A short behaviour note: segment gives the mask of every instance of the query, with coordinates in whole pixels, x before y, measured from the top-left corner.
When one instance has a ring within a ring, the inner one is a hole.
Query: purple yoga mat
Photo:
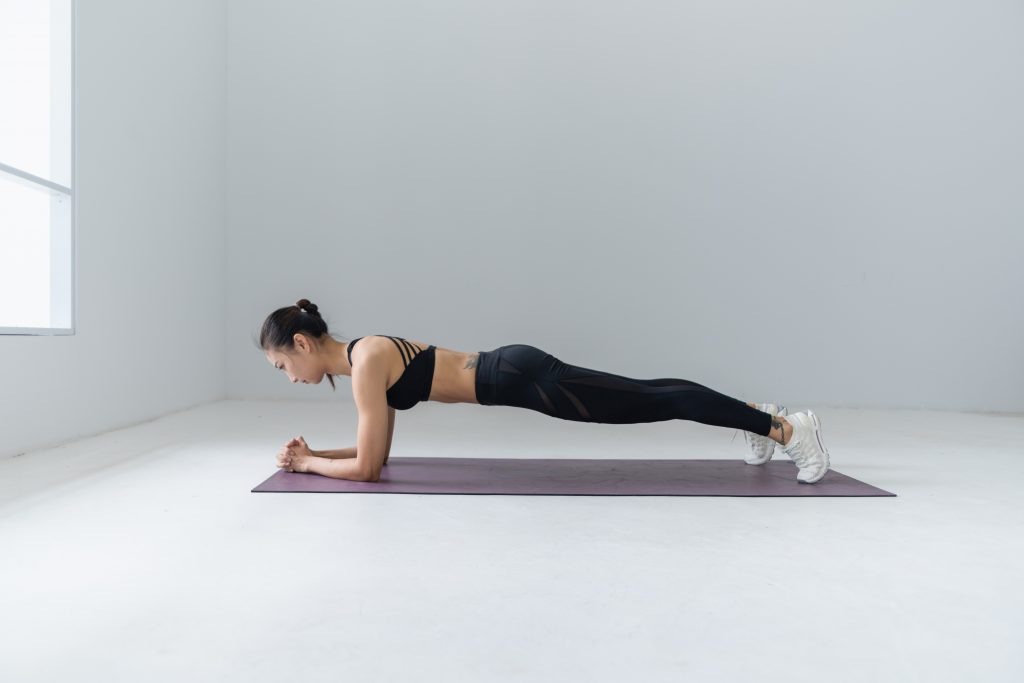
[[[774,460],[762,466],[751,466],[738,459],[579,459],[392,457],[384,468],[379,482],[358,482],[305,473],[297,473],[280,470],[250,491],[257,492],[407,493],[432,494],[707,496],[891,496],[896,495],[832,470],[816,484],[801,484],[796,481],[797,467],[789,460]]]

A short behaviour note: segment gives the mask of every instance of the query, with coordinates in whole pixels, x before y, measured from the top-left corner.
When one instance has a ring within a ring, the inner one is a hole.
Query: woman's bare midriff
[[[479,352],[462,352],[437,346],[435,350],[435,364],[430,394],[428,400],[449,403],[478,403],[475,385]],[[384,344],[383,348],[389,348],[393,353],[387,354],[389,358],[387,388],[389,389],[397,383],[407,368],[401,354],[391,339],[381,336],[371,336],[375,344]],[[407,338],[407,341],[418,349],[417,354],[426,350],[430,345]]]

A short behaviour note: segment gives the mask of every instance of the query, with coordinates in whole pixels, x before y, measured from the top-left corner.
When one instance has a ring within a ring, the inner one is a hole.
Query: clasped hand
[[[310,459],[314,457],[312,452],[301,435],[289,441],[277,454],[277,466],[284,469],[289,472],[298,472],[303,473],[308,471],[308,464]]]

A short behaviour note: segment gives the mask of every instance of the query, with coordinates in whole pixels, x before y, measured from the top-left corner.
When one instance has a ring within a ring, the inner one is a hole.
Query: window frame
[[[69,283],[70,295],[68,303],[70,307],[70,327],[22,327],[0,326],[0,336],[72,336],[76,334],[78,301],[77,263],[78,259],[76,234],[77,230],[77,108],[77,72],[78,62],[76,49],[77,35],[77,0],[67,0],[69,4],[70,44],[70,151],[71,155],[70,174],[70,188],[5,164],[0,159],[0,170],[7,179],[17,183],[25,184],[36,189],[64,195],[69,201],[68,247],[70,255]],[[50,258],[54,258],[52,244]],[[52,219],[49,229],[53,229]]]

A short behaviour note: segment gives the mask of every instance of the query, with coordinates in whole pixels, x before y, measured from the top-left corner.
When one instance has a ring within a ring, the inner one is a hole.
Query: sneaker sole
[[[814,426],[815,437],[820,448],[825,455],[825,467],[821,474],[812,479],[806,480],[798,480],[799,483],[813,484],[819,481],[826,475],[830,468],[830,454],[823,444],[820,433],[821,429],[821,425],[820,420],[817,415],[808,409],[806,412],[811,419]]]

